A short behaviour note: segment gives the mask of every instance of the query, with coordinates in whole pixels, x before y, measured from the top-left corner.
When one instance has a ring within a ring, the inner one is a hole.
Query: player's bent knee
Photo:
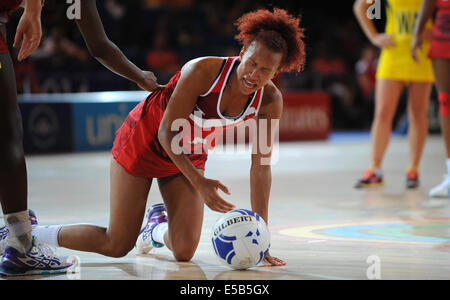
[[[189,262],[193,258],[194,254],[195,251],[190,252],[186,251],[180,252],[175,252],[174,250],[173,254],[175,258],[178,262]]]
[[[172,251],[174,256],[177,261],[182,262],[187,262],[191,260],[195,253],[196,249],[196,245],[191,245],[185,244],[187,245],[173,245],[173,247]]]
[[[103,254],[106,256],[116,258],[120,258],[125,256],[133,249],[134,245],[135,244],[126,243],[114,242],[110,242],[105,249]]]
[[[121,258],[127,255],[132,249],[124,248],[120,248],[118,249],[110,249],[105,255],[109,257],[116,258]]]

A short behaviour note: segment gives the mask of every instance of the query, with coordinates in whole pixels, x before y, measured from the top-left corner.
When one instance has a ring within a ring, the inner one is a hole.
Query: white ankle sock
[[[58,235],[62,225],[58,225],[44,226],[34,225],[32,231],[33,235],[37,237],[39,241],[47,244],[54,247],[59,247],[58,239]]]
[[[157,243],[165,244],[164,240],[164,236],[166,232],[168,229],[168,223],[166,222],[164,222],[159,224],[153,229],[152,233],[152,237],[154,241],[159,242]]]
[[[5,223],[9,231],[7,241],[7,245],[17,250],[22,253],[26,253],[31,249],[32,245],[32,234],[31,223],[29,219],[29,215],[28,210],[19,212],[5,215],[4,216]]]

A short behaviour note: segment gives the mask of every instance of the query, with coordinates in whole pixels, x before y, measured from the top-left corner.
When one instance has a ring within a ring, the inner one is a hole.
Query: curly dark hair
[[[299,26],[300,22],[300,17],[297,18],[289,14],[286,10],[275,8],[273,12],[265,9],[261,9],[256,11],[245,14],[237,20],[235,24],[239,32],[235,38],[246,48],[255,40],[262,41],[269,49],[283,53],[283,59],[280,68],[280,72],[286,72],[295,71],[300,72],[303,68],[305,61],[305,46],[303,41],[304,35],[304,29]]]

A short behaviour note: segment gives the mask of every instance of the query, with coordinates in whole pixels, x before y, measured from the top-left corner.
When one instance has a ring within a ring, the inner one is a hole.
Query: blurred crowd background
[[[301,26],[306,29],[307,63],[302,74],[283,74],[275,81],[283,90],[324,90],[330,93],[333,119],[333,129],[368,129],[372,120],[376,65],[379,50],[370,45],[358,25],[352,10],[353,1],[304,1],[204,0],[103,0],[96,3],[108,36],[125,54],[132,61],[141,68],[153,71],[161,83],[166,83],[175,72],[188,60],[202,56],[237,56],[241,47],[234,39],[236,32],[234,23],[243,13],[261,8],[281,7],[296,15],[301,14]],[[110,72],[90,56],[75,22],[67,19],[66,14],[68,4],[60,0],[48,0],[42,15],[43,38],[39,49],[24,63],[15,65],[19,93],[57,93],[132,90],[138,89],[137,85]],[[13,36],[21,13],[15,13],[9,28],[9,41]],[[402,112],[401,107],[394,122],[400,127]],[[384,28],[383,18],[375,21],[380,31]]]

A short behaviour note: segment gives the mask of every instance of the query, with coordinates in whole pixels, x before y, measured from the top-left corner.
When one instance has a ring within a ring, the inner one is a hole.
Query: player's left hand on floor
[[[286,264],[286,262],[278,258],[272,256],[268,253],[262,263],[266,266],[268,267],[275,266],[285,266]]]

